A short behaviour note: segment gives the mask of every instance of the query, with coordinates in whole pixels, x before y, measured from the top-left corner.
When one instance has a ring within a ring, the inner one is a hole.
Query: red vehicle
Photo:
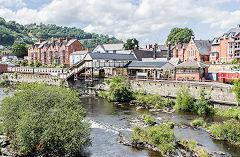
[[[229,82],[229,80],[234,80],[235,81],[239,79],[240,79],[240,71],[219,71],[218,74],[218,81],[221,82]]]

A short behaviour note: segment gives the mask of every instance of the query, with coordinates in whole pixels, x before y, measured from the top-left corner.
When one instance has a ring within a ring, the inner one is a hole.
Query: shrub
[[[239,105],[240,103],[240,79],[238,79],[234,84],[234,85],[232,89],[234,91],[236,98],[236,99]]]
[[[101,91],[98,96],[104,99],[108,99],[108,93],[107,92]]]
[[[193,107],[194,101],[193,97],[191,96],[189,88],[188,88],[184,86],[180,87],[180,88],[177,93],[176,102],[176,106],[175,104],[176,109],[184,111],[193,111]]]
[[[0,134],[1,136],[4,132],[4,127],[2,123],[0,123]]]
[[[139,127],[135,127],[133,133],[133,134],[131,139],[134,144],[141,143],[147,143],[158,148],[162,154],[170,154],[170,153],[175,151],[175,145],[174,140],[175,142],[176,138],[173,131],[170,127],[166,125],[160,124],[161,125],[157,126],[150,127],[145,130]]]
[[[212,105],[211,104],[211,100],[206,98],[205,95],[206,97],[206,95],[203,89],[201,89],[200,92],[200,99],[195,102],[194,105],[194,111],[198,113],[198,115],[202,115],[200,116],[206,115],[210,115],[214,114],[214,109]]]
[[[238,145],[240,145],[240,122],[235,120],[231,120],[224,123],[217,123],[210,126],[209,128],[212,134],[213,135],[223,140],[226,140],[233,144]]]
[[[198,127],[203,125],[203,120],[201,119],[196,119],[194,120],[189,124],[194,127]]]
[[[234,79],[229,79],[229,84],[234,85]]]
[[[60,65],[60,68],[66,68],[66,63],[64,63]]]
[[[124,81],[124,78],[121,78],[117,76],[112,79],[109,91],[109,97],[108,97],[110,101],[123,102],[130,102],[133,98],[133,93],[130,86],[127,82]]]
[[[35,61],[31,60],[29,65],[30,67],[34,67],[34,62]]]
[[[11,146],[19,152],[26,156],[28,155],[35,154],[51,153],[61,155],[68,154],[72,154],[91,144],[90,131],[90,124],[86,121],[84,121],[85,111],[80,104],[79,94],[75,91],[61,87],[49,86],[42,84],[32,83],[30,84],[21,84],[17,92],[16,92],[10,97],[6,97],[2,102],[1,115],[3,119],[3,122],[7,135],[10,139]]]
[[[154,125],[156,123],[154,119],[150,117],[152,116],[145,114],[142,115],[142,116],[145,120],[145,124],[150,125]]]
[[[104,79],[104,81],[108,86],[111,82],[111,79]]]
[[[240,119],[240,107],[236,106],[234,107],[232,107],[226,110],[218,110],[217,115],[230,118]]]
[[[40,67],[42,65],[38,59],[35,64],[35,67]]]
[[[7,95],[9,94],[9,88],[4,88],[3,92]]]

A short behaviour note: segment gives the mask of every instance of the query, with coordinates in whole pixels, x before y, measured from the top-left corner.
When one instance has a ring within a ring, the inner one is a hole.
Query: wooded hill
[[[41,39],[57,38],[62,37],[69,37],[77,39],[87,48],[94,48],[97,41],[99,44],[108,43],[111,39],[113,43],[118,43],[119,40],[114,37],[110,37],[107,35],[99,35],[95,33],[87,33],[85,32],[81,29],[74,27],[65,27],[59,26],[52,24],[42,24],[42,23],[38,25],[36,23],[27,25],[22,25],[14,21],[10,21],[6,22],[5,19],[0,17],[0,45],[8,46],[12,46],[15,42],[23,42],[27,44],[31,44],[35,42],[36,40]]]

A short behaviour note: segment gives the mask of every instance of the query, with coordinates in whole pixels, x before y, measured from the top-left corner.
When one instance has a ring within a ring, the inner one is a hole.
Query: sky
[[[236,27],[240,22],[240,0],[0,0],[0,16],[6,19],[7,21],[12,20],[16,21],[21,24],[40,23],[81,28],[86,32],[102,34],[108,34],[124,41],[129,38],[136,38],[140,41],[140,45],[144,45],[154,43],[164,43],[171,29],[175,27],[187,27],[192,29],[195,35],[195,39],[212,39],[223,34],[231,28]]]

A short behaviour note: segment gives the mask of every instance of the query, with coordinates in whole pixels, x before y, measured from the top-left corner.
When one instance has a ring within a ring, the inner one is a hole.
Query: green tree
[[[195,102],[194,105],[194,111],[198,113],[200,115],[210,115],[214,114],[214,109],[211,103],[211,102],[210,98],[206,98],[206,94],[202,88],[200,91],[200,99]]]
[[[123,78],[117,77],[115,77],[111,82],[110,88],[109,91],[109,100],[119,102],[130,102],[133,98],[133,93],[130,86],[127,82],[125,82]]]
[[[191,95],[190,93],[190,89],[188,87],[184,86],[183,86],[177,91],[176,104],[176,109],[189,112],[190,111],[194,111],[194,99]]]
[[[33,83],[29,84],[21,84],[18,90],[10,97],[5,98],[2,102],[1,107],[1,114],[6,133],[10,140],[11,146],[16,150],[26,156],[31,155],[52,154],[57,155],[73,154],[79,151],[85,147],[91,145],[90,130],[90,124],[84,119],[86,112],[81,106],[81,102],[79,98],[79,93],[73,90],[54,86],[48,86],[44,84]]]
[[[236,99],[239,105],[240,103],[240,79],[238,79],[234,84],[234,85],[232,89],[234,91],[236,98]]]
[[[174,28],[170,31],[170,35],[169,33],[167,40],[167,44],[169,42],[172,44],[170,45],[175,45],[175,43],[180,43],[178,42],[185,43],[189,43],[190,40],[193,35],[194,37],[194,34],[192,30],[186,27],[187,28]]]
[[[12,53],[15,55],[20,58],[24,58],[23,57],[28,55],[28,50],[25,44],[21,43],[15,43],[12,47]]]
[[[132,50],[136,48],[137,50],[139,47],[138,43],[139,45],[139,41],[137,39],[133,38],[131,39],[127,39],[126,43],[124,45],[125,49],[128,50]]]

